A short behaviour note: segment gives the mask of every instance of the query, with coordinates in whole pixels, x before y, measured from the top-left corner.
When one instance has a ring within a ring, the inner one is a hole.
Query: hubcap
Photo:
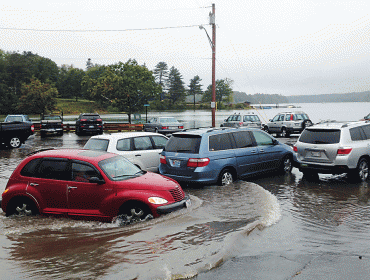
[[[222,179],[222,185],[228,185],[232,183],[233,182],[233,178],[231,173],[227,172],[223,174]]]
[[[23,204],[22,208],[18,206],[17,205],[16,210],[20,216],[22,214],[28,215],[32,215],[32,211],[31,210],[27,210],[27,205],[25,204]]]
[[[286,158],[284,161],[284,170],[285,172],[289,172],[291,168],[292,164],[289,158]]]
[[[369,173],[368,166],[366,162],[364,161],[363,160],[360,164],[359,169],[359,176],[362,181],[366,181],[368,177]]]
[[[20,143],[20,140],[17,138],[12,138],[10,141],[10,145],[13,147],[18,147]]]

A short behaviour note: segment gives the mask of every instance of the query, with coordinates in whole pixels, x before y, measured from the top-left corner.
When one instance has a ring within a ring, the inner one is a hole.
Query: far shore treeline
[[[28,52],[7,52],[0,50],[0,115],[19,113],[30,114],[44,114],[60,110],[67,114],[75,114],[76,106],[70,105],[72,101],[76,103],[83,102],[95,103],[95,106],[85,107],[94,110],[98,109],[105,112],[119,112],[128,114],[130,120],[131,114],[145,111],[145,107],[149,105],[152,111],[196,109],[210,109],[212,85],[208,85],[205,89],[201,83],[202,79],[197,74],[185,85],[182,75],[174,65],[169,68],[166,62],[159,62],[154,69],[148,69],[146,65],[140,65],[134,59],[109,65],[94,64],[91,59],[87,59],[86,69],[81,69],[65,64],[60,67],[50,59]],[[333,95],[297,96],[284,96],[276,94],[260,93],[249,95],[242,92],[232,91],[233,81],[227,78],[216,80],[216,93],[217,109],[250,109],[249,104],[267,104],[313,102],[334,102],[340,100],[344,102],[347,98],[351,101],[369,101],[369,92],[361,94],[360,100],[358,100],[359,94]],[[69,105],[61,108],[62,104],[66,104],[66,100],[69,100]]]

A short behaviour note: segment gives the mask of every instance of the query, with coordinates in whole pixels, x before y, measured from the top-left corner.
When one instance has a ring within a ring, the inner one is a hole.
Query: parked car
[[[159,169],[160,173],[181,182],[190,183],[199,183],[227,185],[239,178],[267,171],[278,170],[282,173],[286,173],[290,172],[295,160],[292,148],[286,145],[281,143],[262,130],[245,128],[212,128],[210,129],[196,129],[172,134],[169,140],[161,154]]]
[[[143,170],[155,172],[158,172],[159,160],[159,156],[168,140],[168,138],[161,134],[149,132],[127,132],[125,133],[118,133],[93,136],[88,140],[84,147],[84,149],[105,151],[122,155]]]
[[[307,176],[317,176],[318,173],[335,174],[340,174],[347,173],[350,178],[359,181],[366,181],[369,176],[370,152],[370,123],[362,121],[357,122],[333,122],[318,124],[312,126],[305,129],[294,146],[294,150],[296,153],[300,171]]]
[[[284,112],[278,114],[266,124],[263,127],[264,130],[269,133],[276,133],[276,136],[289,137],[291,134],[300,133],[307,127],[312,125],[312,122],[307,114],[303,112]]]
[[[182,131],[184,129],[184,125],[176,120],[176,118],[172,117],[155,117],[151,119],[148,122],[143,125],[143,129],[144,131],[148,131],[165,134],[170,134],[176,132]]]
[[[75,133],[78,135],[82,135],[83,133],[96,134],[103,134],[103,122],[99,114],[95,113],[81,113],[76,121],[75,128]]]
[[[259,117],[253,113],[243,114],[238,114],[234,113],[236,114],[230,115],[226,120],[225,118],[224,123],[221,124],[221,127],[239,127],[244,126],[252,128],[262,128],[262,123]]]
[[[34,132],[34,125],[27,115],[8,115],[3,123],[0,123],[0,143],[11,148],[17,148],[21,146]]]
[[[7,216],[15,214],[38,214],[63,216],[105,221],[112,221],[116,216],[124,215],[124,219],[139,220],[144,220],[152,217],[156,217],[188,206],[190,202],[189,196],[185,194],[180,185],[175,181],[155,173],[143,171],[122,156],[101,151],[80,150],[72,149],[62,149],[37,152],[23,160],[13,172],[2,195],[2,208]]]
[[[44,137],[48,135],[63,135],[63,121],[61,116],[57,115],[46,115],[48,116],[44,116],[40,123],[40,137]]]

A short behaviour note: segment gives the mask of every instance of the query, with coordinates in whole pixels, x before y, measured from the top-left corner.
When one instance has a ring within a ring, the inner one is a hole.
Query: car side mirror
[[[275,139],[273,139],[273,145],[278,145],[279,143],[279,141]]]
[[[102,179],[97,178],[99,177],[92,177],[89,179],[89,183],[92,183],[103,184],[106,182]]]

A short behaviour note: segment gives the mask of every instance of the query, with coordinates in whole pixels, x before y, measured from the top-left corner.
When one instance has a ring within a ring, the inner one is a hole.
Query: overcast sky
[[[31,1],[17,0],[0,3],[0,49],[7,51],[30,51],[44,57],[50,58],[60,66],[66,64],[85,69],[87,59],[91,58],[93,63],[108,65],[133,59],[153,70],[156,64],[163,61],[179,70],[187,86],[195,74],[201,77],[204,90],[211,82],[211,48],[205,31],[198,28],[203,24],[211,37],[212,29],[208,24],[213,2],[216,9],[216,79],[228,78],[234,81],[232,89],[250,94],[261,93],[291,95],[357,92],[370,90],[370,0],[339,0],[335,1],[323,0],[249,0],[245,1],[221,0],[211,2],[200,0],[177,1],[153,0],[136,1],[116,0],[65,0]]]

